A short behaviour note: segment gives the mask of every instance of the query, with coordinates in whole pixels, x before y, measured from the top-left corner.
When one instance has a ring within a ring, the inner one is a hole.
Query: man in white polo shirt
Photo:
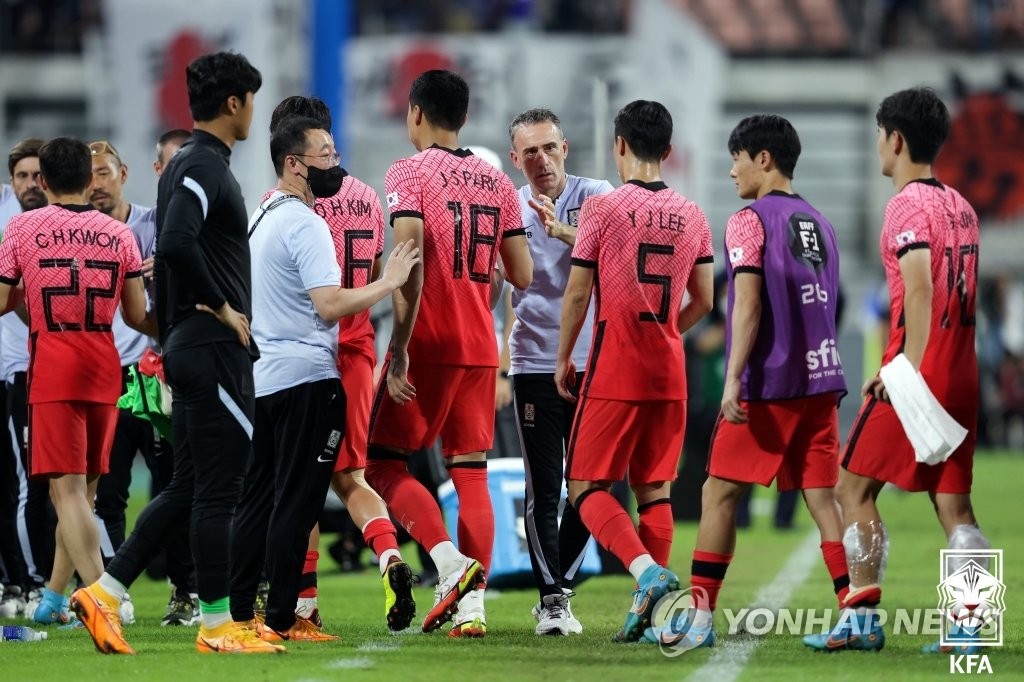
[[[526,531],[534,577],[542,601],[533,609],[539,635],[562,635],[582,633],[582,626],[570,611],[569,597],[576,572],[582,562],[589,534],[572,505],[565,504],[560,525],[558,518],[565,450],[576,406],[560,398],[554,380],[563,292],[569,276],[571,252],[576,236],[576,218],[586,197],[607,193],[614,188],[606,181],[567,175],[564,167],[569,148],[556,115],[548,109],[530,109],[517,116],[510,125],[511,159],[528,181],[519,191],[523,222],[534,263],[533,283],[524,291],[512,290],[514,318],[508,343],[515,409],[526,470]],[[588,313],[573,354],[577,367],[585,367],[592,334],[592,314]],[[583,385],[581,372],[576,385]]]
[[[271,136],[271,155],[279,180],[276,190],[263,201],[249,222],[253,277],[253,335],[262,353],[254,368],[256,404],[252,459],[232,530],[231,611],[233,620],[247,622],[255,619],[253,606],[261,567],[265,566],[270,585],[264,622],[256,629],[265,641],[330,641],[337,638],[321,632],[315,623],[294,613],[309,536],[323,505],[346,428],[346,399],[337,366],[338,319],[367,309],[405,282],[419,255],[411,241],[397,246],[378,280],[360,288],[344,289],[329,225],[311,209],[316,198],[333,197],[345,179],[331,135],[314,119],[295,116],[283,120]],[[359,470],[357,480],[372,495]]]

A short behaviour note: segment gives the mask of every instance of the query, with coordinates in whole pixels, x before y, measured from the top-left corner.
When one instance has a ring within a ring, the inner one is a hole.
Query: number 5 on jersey
[[[652,313],[648,309],[639,313],[639,321],[644,322],[655,322],[663,324],[667,322],[668,318],[671,299],[671,289],[672,279],[670,275],[651,273],[647,271],[647,258],[652,255],[664,255],[670,257],[674,255],[675,247],[670,245],[647,243],[639,243],[637,257],[637,277],[639,283],[661,286],[661,296],[659,308],[657,313]]]

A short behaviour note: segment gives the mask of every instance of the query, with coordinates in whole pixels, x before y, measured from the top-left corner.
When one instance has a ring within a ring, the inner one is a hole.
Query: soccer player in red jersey
[[[533,264],[522,223],[517,189],[508,176],[459,146],[458,133],[466,121],[470,89],[458,74],[434,69],[421,74],[411,86],[407,122],[410,139],[419,154],[395,162],[386,174],[385,185],[396,243],[414,239],[423,259],[406,284],[393,294],[394,330],[382,378],[375,395],[370,429],[367,480],[388,504],[392,514],[430,554],[440,574],[434,605],[422,625],[427,632],[438,628],[459,612],[449,636],[484,636],[486,629],[482,587],[492,550],[495,524],[487,486],[486,453],[493,441],[496,368],[498,356],[489,301],[491,278],[499,252],[507,281],[522,290],[532,281]],[[433,496],[407,471],[407,455],[432,444],[439,437],[459,499],[458,550],[452,545]]]
[[[8,301],[12,288],[24,279],[25,299],[30,318],[29,407],[30,467],[32,476],[47,477],[58,517],[54,574],[71,574],[71,566],[87,583],[98,579],[103,570],[98,531],[92,511],[99,476],[106,473],[117,417],[116,403],[121,391],[120,359],[110,330],[119,301],[126,323],[155,336],[155,325],[146,315],[146,299],[141,277],[141,258],[133,234],[126,225],[92,209],[85,197],[93,175],[90,149],[79,140],[60,136],[43,145],[39,152],[41,183],[50,205],[11,218],[0,246],[0,301]]]
[[[851,596],[859,591],[875,592],[875,604],[881,599],[880,584],[887,558],[888,535],[875,502],[886,481],[908,491],[928,491],[951,549],[987,549],[990,545],[978,527],[970,499],[978,410],[979,378],[975,346],[975,310],[980,226],[975,211],[958,192],[933,176],[932,165],[950,130],[950,117],[946,106],[930,88],[915,88],[897,92],[882,101],[875,116],[878,127],[877,149],[883,175],[891,178],[898,192],[887,204],[879,248],[891,299],[891,329],[881,363],[885,365],[902,352],[919,373],[940,404],[969,432],[963,444],[944,462],[933,466],[917,462],[913,448],[888,399],[885,386],[877,375],[863,386],[865,400],[847,441],[837,491],[846,527],[843,538],[849,567]],[[881,649],[885,637],[876,615],[871,612],[842,619],[829,635],[805,638],[808,645],[821,649],[865,648],[865,638]],[[978,646],[942,647],[943,653],[977,653]],[[938,644],[925,649],[939,652]]]
[[[594,290],[596,297],[593,340],[568,447],[566,471],[569,498],[594,538],[620,559],[637,581],[634,602],[617,640],[637,641],[648,624],[656,601],[679,586],[678,577],[651,557],[669,554],[665,547],[645,547],[628,514],[608,490],[627,474],[639,505],[669,497],[670,482],[675,479],[685,428],[687,395],[681,335],[709,312],[713,303],[713,252],[709,224],[699,206],[669,188],[661,179],[661,163],[671,152],[672,117],[659,102],[639,100],[626,105],[615,117],[613,155],[623,185],[608,194],[587,198],[582,205],[569,278],[564,294],[555,381],[562,398],[574,401],[576,370],[571,356]],[[683,305],[684,290],[690,299]]]

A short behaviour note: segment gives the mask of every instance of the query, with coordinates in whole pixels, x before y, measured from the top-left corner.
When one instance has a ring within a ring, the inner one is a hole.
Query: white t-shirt
[[[262,356],[254,365],[255,396],[260,397],[306,383],[340,377],[337,367],[338,328],[336,322],[326,322],[317,313],[307,291],[324,286],[341,286],[341,275],[330,231],[325,221],[298,198],[275,191],[255,211],[249,222],[252,271],[252,333]]]
[[[13,380],[14,373],[27,371],[28,361],[28,328],[15,313],[10,313],[0,318],[0,368],[0,379],[6,382]],[[0,236],[5,230],[9,220],[23,211],[10,185],[4,184],[0,186]]]

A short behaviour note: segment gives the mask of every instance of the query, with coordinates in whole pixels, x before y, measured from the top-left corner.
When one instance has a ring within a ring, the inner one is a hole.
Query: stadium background
[[[7,149],[22,137],[66,134],[113,141],[130,169],[126,197],[143,205],[154,201],[156,179],[150,168],[156,136],[170,127],[188,127],[187,99],[181,74],[191,57],[214,48],[244,52],[264,75],[250,140],[237,146],[233,166],[250,204],[273,182],[266,131],[271,109],[284,95],[317,93],[333,107],[336,138],[348,170],[381,191],[387,165],[410,152],[404,128],[407,86],[425,68],[455,68],[467,78],[474,93],[463,142],[507,150],[507,122],[526,107],[547,106],[560,114],[570,146],[569,172],[617,181],[610,158],[611,120],[619,106],[637,97],[662,100],[676,117],[675,152],[665,168],[669,183],[697,201],[707,212],[719,243],[727,216],[742,205],[728,176],[727,135],[742,115],[768,110],[791,118],[805,147],[796,171],[796,187],[835,224],[842,250],[846,306],[840,342],[851,388],[876,360],[886,297],[876,247],[882,212],[892,185],[876,171],[873,113],[880,99],[898,88],[921,84],[936,87],[954,111],[953,135],[938,164],[939,177],[962,190],[977,208],[983,222],[978,346],[984,379],[982,443],[1019,446],[1024,442],[1024,53],[1024,0],[363,0],[211,0],[202,6],[158,0],[3,0],[0,4],[0,146]],[[848,424],[857,401],[847,399],[842,419]],[[387,335],[387,304],[375,312]]]

